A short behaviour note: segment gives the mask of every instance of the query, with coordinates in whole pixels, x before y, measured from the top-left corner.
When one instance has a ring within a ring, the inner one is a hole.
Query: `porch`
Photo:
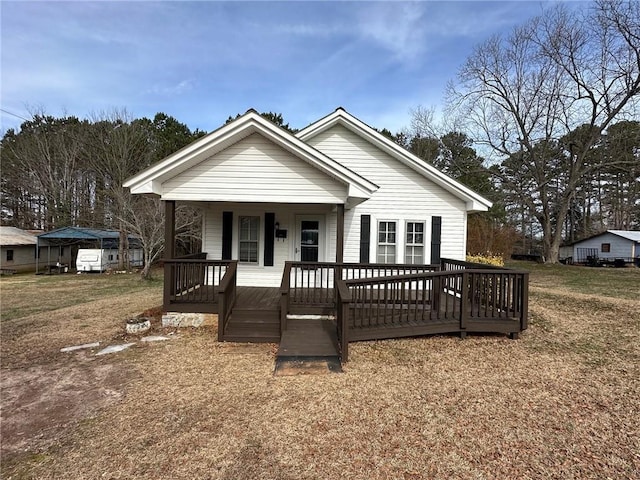
[[[297,338],[296,355],[304,355],[304,338],[311,350],[325,332],[334,339],[336,353],[347,362],[349,342],[367,340],[406,337],[431,334],[455,333],[465,336],[468,332],[505,333],[514,338],[527,327],[528,273],[524,272],[453,260],[443,259],[436,265],[401,265],[315,262],[286,262],[280,288],[238,287],[238,262],[230,260],[207,260],[204,253],[200,257],[165,260],[164,310],[179,312],[209,312],[218,314],[218,341],[259,342],[283,342],[288,338]]]

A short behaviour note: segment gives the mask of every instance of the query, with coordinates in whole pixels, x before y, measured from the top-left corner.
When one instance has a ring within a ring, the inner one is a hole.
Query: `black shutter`
[[[274,249],[275,227],[275,213],[265,213],[265,220],[264,253],[264,266],[274,266]]]
[[[232,256],[233,222],[233,212],[227,212],[222,213],[222,260],[231,260]]]
[[[442,218],[439,216],[433,216],[432,219],[431,246],[431,264],[440,264],[441,244],[441,228]]]
[[[360,263],[369,263],[370,259],[369,255],[370,249],[370,239],[371,219],[371,215],[361,215],[360,245]]]

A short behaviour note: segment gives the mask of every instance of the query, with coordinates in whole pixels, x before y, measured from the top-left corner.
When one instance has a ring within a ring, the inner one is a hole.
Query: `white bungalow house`
[[[133,194],[155,194],[166,203],[164,311],[169,312],[218,312],[218,339],[233,341],[279,341],[282,355],[322,355],[338,351],[346,361],[349,341],[436,333],[481,331],[510,333],[514,337],[527,327],[527,272],[502,271],[465,263],[467,214],[487,210],[492,203],[415,156],[341,108],[292,135],[252,110],[124,182]],[[175,258],[175,203],[183,202],[203,209],[203,253],[191,258]],[[327,337],[324,348],[316,341],[300,346],[309,339]],[[323,319],[305,318],[309,313],[328,317]]]
[[[124,185],[134,194],[156,194],[166,203],[170,220],[175,202],[186,202],[204,209],[203,249],[209,259],[233,259],[238,261],[238,285],[279,286],[286,260],[425,264],[438,262],[441,256],[461,260],[465,258],[467,213],[487,210],[492,203],[388,139],[343,109],[338,107],[334,112],[303,129],[294,135],[266,120],[253,110],[177,152],[126,181]]]

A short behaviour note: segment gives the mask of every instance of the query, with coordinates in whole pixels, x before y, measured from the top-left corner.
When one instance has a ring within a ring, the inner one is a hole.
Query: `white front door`
[[[313,262],[324,261],[324,251],[325,247],[324,242],[324,217],[320,216],[296,216],[296,233],[295,256],[296,261]]]

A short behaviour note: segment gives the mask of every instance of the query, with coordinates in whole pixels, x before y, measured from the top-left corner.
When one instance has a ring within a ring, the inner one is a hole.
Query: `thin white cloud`
[[[349,31],[344,25],[323,23],[302,22],[300,23],[279,23],[273,28],[273,32],[288,35],[307,37],[316,37],[325,38],[337,35],[343,35],[349,33]]]
[[[144,92],[147,94],[162,96],[174,96],[183,94],[193,89],[194,85],[194,80],[186,79],[172,85],[160,85],[158,84],[151,87]]]
[[[411,60],[423,52],[426,46],[424,41],[427,34],[425,16],[425,9],[427,5],[423,3],[384,3],[366,4],[366,8],[358,8],[358,21],[355,27],[357,34],[365,39],[376,43],[392,53],[394,57],[400,60]]]

